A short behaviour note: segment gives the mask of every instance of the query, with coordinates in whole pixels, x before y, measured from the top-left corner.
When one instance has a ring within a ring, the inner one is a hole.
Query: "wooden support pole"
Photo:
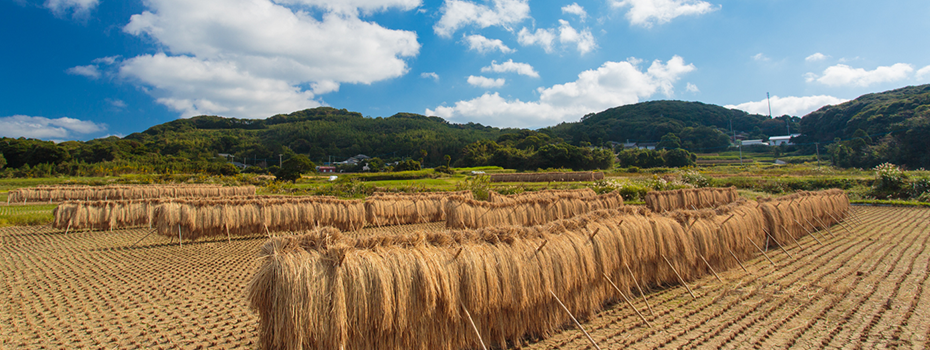
[[[806,231],[812,237],[820,244],[823,245],[823,244],[816,236],[815,237],[811,231],[810,231],[799,222],[795,219],[794,221]]]
[[[589,236],[589,239],[593,242],[595,236],[599,233],[600,229],[600,227],[598,227],[593,234]]]
[[[774,242],[775,242],[778,247],[787,255],[792,258],[794,258],[768,231],[763,226],[763,230],[770,239]]]
[[[69,222],[65,232],[66,235],[70,230],[71,224],[72,226],[73,219],[71,220],[69,220]]]
[[[178,227],[179,237],[179,246],[182,247],[183,247],[182,241],[181,230],[181,226],[179,223]]]
[[[746,272],[750,274],[752,274],[752,273],[748,271],[732,250],[728,249],[728,250],[731,255],[737,262],[742,269]]]
[[[838,219],[834,216],[832,214],[828,213],[828,215],[838,223],[842,227],[849,233],[852,234],[851,230],[848,229],[844,224],[844,222]]]
[[[549,292],[556,300],[563,309],[570,317],[576,325],[586,336],[591,343],[596,349],[601,350],[601,349],[596,343],[590,335],[582,326],[561,301],[550,289]]]
[[[228,243],[231,243],[231,235],[228,227],[228,223],[224,223],[225,230],[227,234]]]
[[[713,274],[719,282],[724,282],[713,268],[702,254],[700,255],[699,255],[703,261]]]
[[[754,246],[760,251],[767,260],[771,263],[773,267],[777,268],[777,266],[768,256],[763,249],[759,246],[751,239],[746,238],[752,243],[753,247]]]
[[[487,348],[484,343],[479,331],[478,330],[470,314],[470,313],[464,305],[464,304],[460,302],[460,304],[466,315],[471,325],[473,330],[478,338],[483,350],[487,350]]]
[[[648,321],[632,303],[631,301],[606,274],[602,273],[602,274],[612,286],[621,296],[625,301],[636,313],[648,327],[652,327]]]
[[[736,215],[734,214],[732,214],[719,225],[722,226]]]
[[[453,260],[457,259],[462,252],[464,247],[460,247],[456,253],[453,258]]]
[[[548,239],[546,239],[535,251],[533,255],[533,257],[535,257],[537,256],[539,251],[548,243]]]
[[[650,304],[649,304],[643,289],[641,287],[639,283],[638,279],[632,272],[628,264],[624,263],[626,269],[630,275],[641,295],[644,301],[644,302],[652,315],[653,316],[655,316],[655,314]]]
[[[822,226],[826,228],[829,235],[830,234],[833,238],[837,237],[833,234],[832,235],[832,231],[831,227],[824,222],[818,217],[814,216],[815,220]]]
[[[152,230],[143,237],[137,241],[132,245],[129,247],[134,247],[143,240],[149,236],[157,230]]]
[[[823,230],[816,230],[816,226],[812,223],[811,222],[809,219],[805,218],[806,222],[811,226],[812,230],[815,230],[819,235],[820,233],[821,238],[824,238],[824,240],[827,240],[827,238],[821,231]]]
[[[786,231],[787,235],[795,241],[801,251],[803,248],[797,240],[798,239],[794,238],[789,229],[784,225],[782,225],[782,228]]]
[[[676,275],[681,283],[684,285],[694,299],[696,299],[696,296],[691,289],[687,284],[682,277],[669,261],[663,254],[662,256],[663,258]]]

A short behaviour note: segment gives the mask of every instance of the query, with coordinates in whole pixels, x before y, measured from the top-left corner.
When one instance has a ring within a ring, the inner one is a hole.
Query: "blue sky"
[[[594,0],[590,1],[462,0],[118,0],[0,0],[0,136],[66,140],[84,140],[111,135],[122,136],[179,118],[205,114],[255,119],[320,106],[343,108],[373,117],[408,112],[439,116],[456,123],[474,122],[492,126],[537,128],[578,120],[585,114],[643,101],[669,99],[705,102],[767,115],[766,93],[772,93],[772,114],[802,116],[824,105],[840,103],[863,94],[930,82],[930,3],[925,0],[894,1],[828,0]]]

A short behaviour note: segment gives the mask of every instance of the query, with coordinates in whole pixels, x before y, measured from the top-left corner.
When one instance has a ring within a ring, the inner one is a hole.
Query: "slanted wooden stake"
[[[702,254],[700,255],[699,255],[703,261],[710,270],[718,280],[719,282],[723,282],[723,281],[713,268]]]
[[[678,272],[664,255],[662,255],[663,258],[667,263],[676,275],[683,286],[684,285],[694,299],[696,299],[696,296],[691,289],[686,283],[679,273]]]
[[[149,236],[157,230],[151,230],[150,232],[136,242],[132,245],[130,246],[133,247],[134,247],[143,240]]]
[[[479,331],[478,330],[469,312],[463,303],[459,302],[466,315],[471,325],[473,330],[477,336],[480,343],[482,347],[482,349],[487,350],[487,348],[484,343]]]
[[[737,262],[742,269],[746,272],[750,274],[752,274],[752,273],[748,271],[732,250],[729,250],[728,248],[728,250],[731,255]]]
[[[228,223],[224,223],[225,230],[227,234],[228,243],[231,243],[231,237],[230,232],[228,227]]]
[[[628,264],[624,263],[627,270],[631,277],[631,278],[639,291],[644,301],[644,302],[652,315],[653,316],[655,316],[655,314],[650,304],[649,304],[643,289],[641,287],[639,283],[638,279],[632,272]]]
[[[815,217],[816,220],[824,227],[825,227],[830,235],[835,238],[836,237],[833,233],[832,235],[832,231],[831,227],[824,222],[818,217]]]
[[[596,343],[590,335],[582,326],[561,301],[550,289],[549,292],[556,300],[563,309],[570,317],[574,322],[579,329],[583,332],[594,347],[599,350],[601,349]]]
[[[462,252],[463,251],[463,247],[460,247],[456,253],[453,258],[453,260],[457,259]]]
[[[811,226],[812,230],[815,230],[824,240],[828,239],[823,234],[821,231],[823,230],[816,230],[816,227],[809,219],[805,218],[806,222]]]
[[[617,286],[606,274],[602,273],[602,274],[618,293],[623,297],[627,304],[631,307],[647,326],[651,328],[651,325],[641,313],[635,307],[630,300]]]
[[[753,246],[755,246],[763,255],[773,266],[773,267],[777,268],[777,266],[768,256],[763,249],[759,246],[751,239],[746,239],[751,242]]]
[[[69,231],[72,223],[72,221],[69,221],[68,225],[66,229],[65,233],[66,235]]]
[[[181,226],[179,223],[178,227],[179,237],[179,246],[182,247],[183,247],[182,241],[181,230]]]
[[[535,250],[534,254],[534,258],[542,248],[548,243],[548,239],[547,239]]]
[[[725,225],[724,224],[735,216],[735,214],[732,214],[719,225],[721,226]]]
[[[843,221],[841,221],[834,216],[832,214],[828,213],[835,221],[849,233],[852,234],[852,232],[845,226]]]
[[[799,222],[795,219],[794,221],[806,231],[812,237],[820,244],[822,245],[823,243],[815,236],[814,236],[812,232],[805,227]]]
[[[794,257],[776,240],[763,226],[763,230],[770,239],[774,242],[775,242],[778,247],[787,255],[792,258]]]

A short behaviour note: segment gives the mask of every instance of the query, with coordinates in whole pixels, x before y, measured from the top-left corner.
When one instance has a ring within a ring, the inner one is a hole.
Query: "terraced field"
[[[791,257],[775,247],[767,253],[775,266],[763,257],[745,263],[747,270],[720,271],[721,282],[711,275],[689,284],[698,297],[693,299],[684,287],[657,288],[647,296],[653,315],[638,294],[632,304],[645,314],[649,327],[625,304],[617,304],[582,323],[601,348],[874,348],[885,347],[930,348],[930,268],[930,209],[870,207],[857,209],[858,219],[816,235],[821,244],[811,236],[785,245]],[[244,292],[258,264],[254,254],[265,239],[261,236],[203,242],[184,242],[183,246],[148,233],[149,229],[67,233],[47,228],[12,227],[0,231],[0,348],[129,348],[255,348],[258,318],[248,310]],[[536,343],[521,344],[530,349],[575,349],[592,347],[583,333],[572,327]],[[441,224],[418,225],[419,228],[441,229]]]

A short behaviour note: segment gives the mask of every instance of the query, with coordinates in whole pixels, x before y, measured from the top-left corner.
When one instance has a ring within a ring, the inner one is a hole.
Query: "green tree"
[[[309,158],[304,155],[295,155],[283,162],[282,166],[275,175],[276,180],[293,182],[301,178],[302,174],[315,171],[316,166]]]
[[[656,149],[674,149],[681,148],[681,141],[678,136],[673,133],[668,133],[663,136],[658,144],[657,143]]]
[[[0,155],[0,169],[1,169],[5,167],[7,163],[5,158],[1,152]]]

